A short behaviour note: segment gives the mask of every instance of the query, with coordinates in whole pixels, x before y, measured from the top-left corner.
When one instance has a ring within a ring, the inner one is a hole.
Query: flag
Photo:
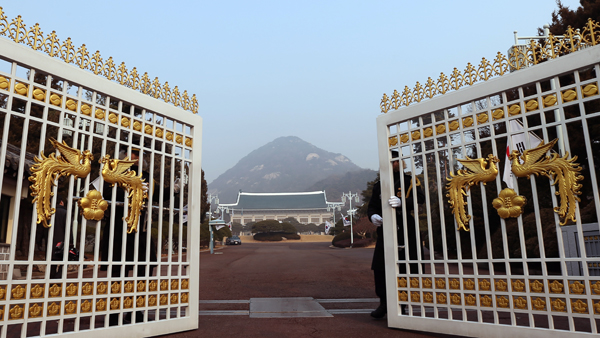
[[[100,191],[100,176],[97,177],[99,178],[97,178],[90,183],[96,190]]]
[[[232,227],[232,222],[228,222],[230,223],[227,223],[227,225],[231,231]]]
[[[332,226],[330,222],[329,224],[329,221],[326,221],[325,226],[325,234],[329,234],[329,231]]]
[[[506,152],[505,168],[504,169],[503,180],[507,185],[508,188],[513,189],[513,174],[511,168],[511,162],[509,158],[510,154],[514,149],[522,153],[527,149],[531,149],[537,147],[542,141],[535,133],[529,132],[529,140],[530,148],[526,148],[526,138],[525,133],[516,134],[511,136],[511,145],[507,145]],[[524,129],[521,123],[517,120],[511,120],[510,123],[511,131],[516,131]]]
[[[346,226],[350,226],[350,221],[346,218],[348,217],[344,217],[343,220],[343,225]]]
[[[219,225],[215,225],[215,230],[217,231],[226,226],[223,224],[217,224]]]

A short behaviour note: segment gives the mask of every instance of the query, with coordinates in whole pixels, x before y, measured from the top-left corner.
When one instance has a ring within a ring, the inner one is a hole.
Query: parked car
[[[240,245],[242,244],[241,239],[237,236],[233,235],[232,237],[226,239],[226,245]]]

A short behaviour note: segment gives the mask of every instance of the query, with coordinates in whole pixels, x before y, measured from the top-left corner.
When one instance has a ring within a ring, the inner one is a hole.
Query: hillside
[[[367,188],[367,182],[372,181],[377,177],[377,171],[366,169],[362,169],[358,171],[348,172],[341,175],[335,174],[323,180],[318,181],[307,189],[306,191],[318,191],[325,190],[326,194],[327,200],[332,202],[341,201],[342,194],[350,192],[354,193],[358,193],[360,198],[361,192]]]
[[[347,173],[363,170],[342,154],[329,152],[319,148],[295,136],[289,136],[279,138],[253,151],[242,159],[233,167],[228,170],[208,185],[209,194],[218,194],[221,203],[235,203],[238,191],[253,192],[295,192],[327,189],[326,183],[316,186],[317,182],[322,181],[326,182],[328,177],[342,177]],[[339,201],[338,191],[349,189],[345,187],[332,189],[333,198]]]

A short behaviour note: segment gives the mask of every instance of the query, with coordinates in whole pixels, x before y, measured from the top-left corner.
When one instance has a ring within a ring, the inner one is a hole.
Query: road
[[[348,249],[331,249],[327,243],[280,242],[276,243],[246,243],[240,246],[227,246],[213,254],[202,252],[200,258],[200,304],[199,329],[167,336],[172,338],[203,337],[312,337],[316,338],[343,337],[446,337],[450,336],[393,329],[388,328],[386,320],[374,320],[368,313],[378,305],[373,289],[372,273],[370,266],[373,249],[366,248]]]

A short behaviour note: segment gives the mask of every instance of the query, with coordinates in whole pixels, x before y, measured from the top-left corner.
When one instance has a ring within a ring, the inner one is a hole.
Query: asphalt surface
[[[373,279],[370,267],[373,248],[333,249],[326,243],[281,242],[277,243],[246,243],[240,246],[228,246],[212,253],[200,252],[200,304],[199,329],[161,337],[196,337],[346,337],[450,337],[452,336],[387,328],[387,320],[374,320],[368,313],[378,305],[373,289]],[[307,297],[316,300],[333,315],[329,317],[306,317],[254,318],[249,315],[250,299],[285,298],[289,297]]]

